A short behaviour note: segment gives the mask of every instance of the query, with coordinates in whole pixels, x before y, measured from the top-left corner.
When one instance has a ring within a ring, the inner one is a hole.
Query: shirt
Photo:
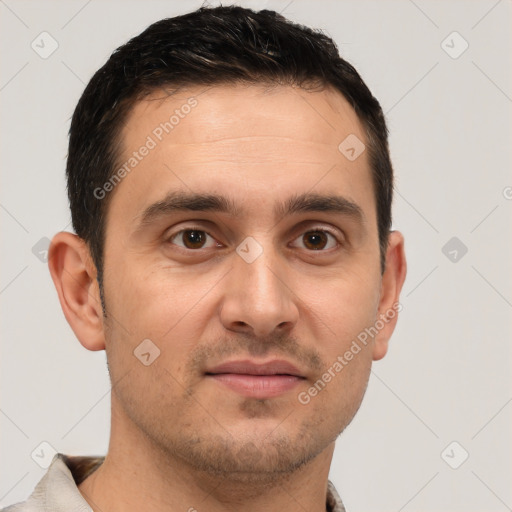
[[[91,508],[78,489],[79,485],[102,464],[104,457],[70,456],[58,453],[54,457],[46,473],[37,485],[32,493],[26,501],[4,508],[0,512],[92,512]],[[332,482],[328,481],[326,508],[327,512],[345,512],[344,506]]]

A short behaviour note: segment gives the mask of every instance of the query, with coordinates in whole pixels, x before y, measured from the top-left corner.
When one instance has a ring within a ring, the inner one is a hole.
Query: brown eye
[[[328,238],[326,232],[309,232],[303,235],[303,240],[304,244],[308,249],[317,250],[325,248],[328,242]]]
[[[300,243],[300,247],[310,250],[319,251],[336,247],[337,241],[333,234],[327,231],[323,230],[313,230],[305,233],[297,239]]]
[[[203,230],[189,229],[180,231],[172,236],[170,240],[174,244],[187,249],[199,249],[204,248],[209,237],[213,243],[210,242],[209,248],[215,246],[215,240]]]

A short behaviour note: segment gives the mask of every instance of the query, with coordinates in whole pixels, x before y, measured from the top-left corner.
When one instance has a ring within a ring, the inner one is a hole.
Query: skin
[[[190,88],[168,96],[158,91],[134,106],[124,127],[121,164],[144,143],[153,130],[193,96],[198,103],[114,189],[107,217],[104,274],[105,317],[102,310],[95,269],[86,244],[73,233],[57,233],[52,242],[49,264],[64,313],[80,342],[89,350],[106,350],[112,382],[112,423],[109,449],[104,464],[78,487],[94,510],[210,510],[282,511],[300,508],[313,512],[325,510],[326,486],[335,440],[357,412],[366,389],[372,362],[384,356],[398,315],[388,318],[379,333],[305,406],[298,400],[351,345],[360,332],[388,314],[398,301],[406,271],[402,234],[390,232],[385,272],[381,275],[375,199],[366,151],[350,162],[337,147],[351,133],[366,142],[364,129],[346,99],[332,89],[310,92],[295,87],[225,86]],[[289,391],[264,399],[244,396],[205,374],[206,370],[222,362],[242,359],[260,362],[282,358],[298,367],[303,378]],[[176,211],[157,216],[141,226],[144,210],[173,192],[217,194],[229,197],[237,207],[236,215],[217,211]],[[303,193],[341,196],[358,206],[361,216],[319,210],[275,216],[275,206]],[[161,354],[147,367],[132,353],[143,339],[151,339]],[[249,264],[235,250],[250,235],[262,248],[262,255]],[[202,230],[204,246],[190,245],[190,229]],[[318,229],[330,230],[332,235],[317,234]]]

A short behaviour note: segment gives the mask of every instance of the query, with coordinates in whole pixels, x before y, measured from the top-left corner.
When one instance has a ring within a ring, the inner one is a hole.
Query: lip
[[[205,372],[207,378],[215,381],[222,385],[227,387],[243,396],[261,399],[276,397],[293,389],[305,378],[297,368],[289,362],[282,360],[275,360],[262,363],[257,363],[247,360],[242,360],[223,363],[213,368],[209,369]]]
[[[207,370],[205,373],[210,374],[240,374],[260,376],[277,375],[290,375],[299,377],[303,377],[299,369],[292,364],[284,360],[273,360],[259,364],[249,360],[239,360],[237,361],[226,362]]]

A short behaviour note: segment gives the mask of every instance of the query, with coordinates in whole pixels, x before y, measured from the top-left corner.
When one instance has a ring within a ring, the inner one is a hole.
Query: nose
[[[286,268],[286,264],[280,261],[271,249],[265,249],[257,259],[249,263],[237,254],[233,254],[234,262],[232,269],[228,274],[220,314],[221,321],[225,328],[235,332],[249,334],[255,337],[263,337],[273,334],[282,334],[291,331],[298,321],[299,311],[297,305],[298,298],[293,291],[293,285],[290,281],[290,273]]]

